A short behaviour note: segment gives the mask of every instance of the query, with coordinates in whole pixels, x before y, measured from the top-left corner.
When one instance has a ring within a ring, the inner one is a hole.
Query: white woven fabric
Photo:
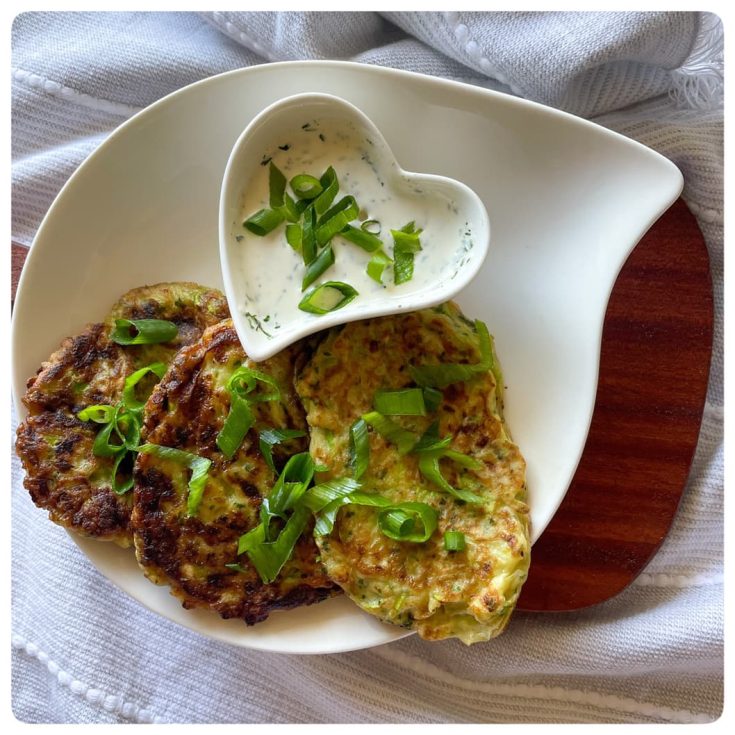
[[[13,241],[29,246],[45,211],[69,175],[119,123],[141,108],[180,86],[222,71],[274,59],[343,58],[423,72],[511,92],[591,118],[657,149],[681,167],[686,181],[684,196],[703,229],[711,257],[716,309],[715,351],[703,427],[686,493],[669,537],[643,574],[620,596],[592,609],[565,615],[517,614],[505,634],[490,643],[467,648],[455,641],[429,644],[413,637],[371,650],[330,656],[304,657],[260,653],[211,642],[150,613],[99,576],[62,529],[51,524],[24,492],[18,460],[12,460],[12,704],[17,719],[29,722],[326,723],[351,722],[708,722],[720,716],[723,699],[723,255],[722,58],[721,27],[716,17],[696,13],[268,13],[191,14],[23,14],[13,25]]]

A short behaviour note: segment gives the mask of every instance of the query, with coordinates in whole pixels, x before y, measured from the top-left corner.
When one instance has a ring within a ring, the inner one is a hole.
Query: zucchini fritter
[[[200,506],[194,515],[187,515],[189,471],[184,465],[150,454],[138,454],[135,470],[135,496],[132,523],[137,558],[147,577],[158,584],[168,584],[186,608],[202,607],[214,610],[225,618],[240,618],[250,625],[265,619],[271,610],[289,608],[318,601],[337,592],[317,561],[317,553],[310,530],[298,541],[293,555],[273,584],[264,584],[246,556],[237,557],[238,537],[258,524],[261,500],[270,490],[278,477],[262,457],[258,444],[258,430],[268,427],[306,430],[304,415],[293,389],[294,362],[299,359],[300,345],[294,346],[255,366],[246,358],[231,322],[226,321],[206,331],[200,342],[181,350],[146,404],[145,423],[147,442],[186,451],[212,461]],[[229,379],[242,364],[269,375],[278,384],[282,398],[252,405],[255,423],[230,461],[215,444],[230,409]],[[307,440],[300,437],[274,449],[274,461],[279,464],[292,454],[305,449]]]
[[[135,289],[125,294],[115,305],[104,323],[91,324],[80,334],[66,339],[28,382],[23,400],[29,415],[17,429],[16,449],[25,469],[24,483],[36,505],[46,509],[53,521],[83,535],[130,546],[132,539],[128,524],[133,494],[117,495],[111,486],[112,458],[94,456],[92,449],[99,425],[80,421],[76,415],[87,406],[102,404],[114,405],[120,400],[126,377],[136,370],[155,361],[169,362],[181,346],[195,341],[206,327],[228,317],[230,312],[221,292],[191,283],[164,283]],[[115,318],[154,318],[172,320],[179,328],[177,337],[169,343],[158,345],[123,346],[110,341]]]
[[[399,455],[396,445],[371,430],[369,467],[361,479],[364,492],[374,492],[396,502],[419,501],[433,506],[439,513],[438,528],[425,544],[393,540],[380,533],[373,508],[351,505],[340,510],[332,534],[316,538],[327,574],[363,609],[385,621],[413,629],[426,639],[457,637],[466,643],[486,640],[500,633],[507,623],[527,573],[530,546],[524,460],[503,425],[501,396],[492,371],[444,387],[442,401],[435,413],[422,417],[391,417],[404,428],[421,435],[438,418],[440,436],[452,435],[452,448],[482,462],[481,469],[469,469],[446,459],[440,464],[443,475],[453,487],[466,489],[482,497],[483,503],[466,503],[441,490],[420,473],[416,454]],[[477,334],[455,305],[448,303],[433,309],[352,323],[333,329],[297,377],[296,390],[304,405],[311,434],[310,451],[316,461],[331,468],[322,478],[350,474],[349,427],[362,415],[371,411],[376,390],[398,390],[413,385],[409,366],[448,363],[476,364],[480,359]],[[445,531],[461,531],[466,539],[465,550],[448,552],[442,543]]]

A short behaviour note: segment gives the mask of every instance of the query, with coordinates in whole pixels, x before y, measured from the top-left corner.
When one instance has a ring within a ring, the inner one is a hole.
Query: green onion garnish
[[[383,534],[395,540],[422,543],[428,540],[436,528],[438,515],[437,511],[427,504],[411,502],[394,504],[384,497],[360,492],[352,492],[334,500],[322,509],[316,517],[314,535],[326,535],[332,532],[339,509],[346,505],[354,505],[379,508],[378,525]]]
[[[316,215],[313,206],[308,206],[304,213],[301,238],[301,250],[303,261],[307,266],[316,258],[317,250],[315,231],[315,225]]]
[[[316,231],[316,237],[317,241],[320,245],[324,245],[335,235],[339,233],[347,226],[349,222],[357,218],[359,212],[359,208],[353,196],[346,196],[319,218]]]
[[[306,294],[299,304],[299,309],[311,313],[321,315],[334,311],[343,307],[352,301],[359,293],[351,286],[343,282],[335,281],[329,281],[319,286]]]
[[[379,235],[381,231],[381,224],[378,220],[374,219],[369,219],[364,221],[361,225],[361,229],[366,232],[373,235]]]
[[[272,450],[275,445],[290,441],[292,439],[307,436],[303,430],[290,429],[265,428],[259,433],[259,446],[261,453],[270,469],[275,472],[275,468],[272,456]]]
[[[323,215],[329,209],[337,194],[339,189],[339,185],[336,173],[333,167],[330,166],[320,178],[319,180],[323,190],[313,202],[313,206],[316,213],[319,216]]]
[[[441,391],[431,387],[424,387],[423,390],[424,399],[426,407],[429,412],[435,412],[439,407],[443,399],[443,395]]]
[[[404,455],[408,453],[412,450],[418,439],[414,433],[404,429],[399,425],[379,412],[374,411],[363,415],[361,418],[383,437],[396,445],[400,455]]]
[[[251,403],[280,400],[281,395],[280,388],[277,382],[267,374],[247,367],[243,365],[238,368],[229,379],[227,386],[230,393],[230,408],[223,426],[216,439],[217,446],[228,459],[232,459],[247,433],[253,425],[255,420],[251,407]],[[259,384],[271,388],[259,393],[255,391]]]
[[[302,252],[302,229],[300,224],[287,224],[285,233],[288,244],[299,254]]]
[[[367,469],[369,464],[369,459],[370,449],[367,423],[361,418],[352,424],[349,431],[350,435],[350,464],[353,470],[354,477],[359,480]]]
[[[366,271],[370,278],[378,283],[382,284],[382,279],[385,268],[392,264],[393,260],[380,248],[373,253],[367,266]]]
[[[468,490],[460,488],[455,488],[447,482],[441,473],[439,462],[443,452],[439,450],[435,452],[424,452],[419,454],[419,471],[425,478],[452,496],[467,503],[477,504],[483,502],[482,498]]]
[[[269,206],[274,210],[284,206],[284,196],[286,185],[286,178],[277,166],[271,161],[269,165]]]
[[[412,221],[399,230],[391,230],[394,242],[394,281],[396,285],[404,283],[411,280],[413,276],[414,262],[414,257],[415,253],[421,250],[419,235],[422,230],[415,228],[415,223]]]
[[[284,217],[284,219],[291,223],[298,223],[302,215],[303,209],[306,204],[305,202],[295,202],[291,196],[286,192],[283,193],[283,204],[280,210]]]
[[[79,412],[76,417],[83,421],[92,421],[101,424],[108,424],[113,418],[116,410],[114,406],[108,405],[94,405],[86,408]]]
[[[446,551],[451,552],[456,552],[464,550],[466,545],[464,532],[459,531],[446,531],[444,535],[444,546]]]
[[[481,361],[473,365],[467,364],[448,363],[438,365],[416,366],[409,366],[410,374],[418,385],[442,389],[451,383],[469,380],[476,375],[487,372],[493,367],[493,353],[492,340],[485,324],[477,319],[474,324],[478,335]]]
[[[116,458],[111,475],[112,479],[111,486],[114,493],[118,495],[124,495],[134,487],[134,478],[132,473],[133,463],[133,452],[120,452]],[[127,465],[124,469],[120,466],[124,463]]]
[[[292,178],[290,184],[292,189],[298,198],[310,200],[315,198],[323,191],[323,187],[319,180],[315,177],[307,174],[300,174]]]
[[[293,456],[289,459],[268,496],[262,500],[260,511],[261,523],[264,528],[264,539],[267,541],[271,540],[270,524],[272,519],[278,517],[284,519],[286,511],[293,509],[306,491],[313,477],[315,470],[314,461],[308,452],[303,452]]]
[[[284,214],[280,208],[278,209],[261,209],[246,219],[243,223],[244,227],[257,236],[265,236],[281,224],[284,220]]]
[[[195,516],[200,505],[208,477],[209,470],[211,466],[210,460],[192,453],[169,447],[147,443],[137,448],[138,453],[150,454],[158,458],[186,466],[192,471],[188,484],[187,511],[187,516]]]
[[[177,325],[170,321],[155,319],[116,319],[114,328],[110,337],[113,342],[122,345],[154,344],[168,342],[174,339],[179,331]]]
[[[130,411],[141,411],[145,405],[146,399],[139,400],[136,396],[136,385],[147,375],[152,373],[160,380],[166,372],[166,364],[161,362],[157,362],[151,364],[136,371],[127,377],[125,381],[122,396],[122,404]]]
[[[357,228],[351,225],[348,225],[338,233],[339,235],[350,242],[357,245],[366,251],[371,253],[377,251],[382,247],[383,243],[378,237],[366,231]]]
[[[319,513],[328,505],[333,501],[360,490],[360,483],[351,478],[340,477],[312,486],[303,497],[303,504],[315,513]]]
[[[426,415],[426,409],[423,392],[421,388],[407,388],[407,389],[392,391],[385,391],[381,390],[377,391],[374,397],[374,407],[376,411],[387,415],[420,416]]]
[[[326,247],[322,248],[318,255],[311,263],[307,265],[305,274],[302,280],[302,291],[305,290],[327,270],[334,264],[335,260],[334,252],[330,243]]]
[[[264,583],[269,584],[275,580],[286,562],[291,556],[296,544],[306,527],[310,514],[308,509],[302,506],[294,511],[274,541],[265,541],[265,527],[259,524],[251,531],[240,537],[237,554],[246,553]]]

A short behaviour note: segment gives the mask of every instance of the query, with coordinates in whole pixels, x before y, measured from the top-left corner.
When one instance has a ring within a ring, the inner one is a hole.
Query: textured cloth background
[[[206,640],[146,611],[98,574],[62,529],[51,524],[23,490],[19,461],[12,459],[12,706],[17,719],[29,722],[379,722],[710,722],[722,709],[723,568],[722,563],[723,473],[723,286],[722,31],[717,17],[698,13],[256,13],[85,13],[23,14],[14,22],[12,46],[13,241],[29,246],[45,211],[69,175],[122,121],[170,91],[218,72],[273,60],[341,58],[422,72],[520,95],[582,115],[640,141],[672,159],[684,172],[686,201],[699,220],[710,252],[716,305],[715,353],[700,440],[684,500],[668,539],[642,575],[616,599],[580,613],[545,616],[518,613],[500,639],[468,648],[455,641],[427,644],[414,636],[373,650],[317,657],[289,656],[248,651]]]

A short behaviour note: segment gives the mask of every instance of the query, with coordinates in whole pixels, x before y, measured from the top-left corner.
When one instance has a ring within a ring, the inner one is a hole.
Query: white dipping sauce
[[[243,221],[259,210],[269,208],[269,160],[273,161],[289,182],[295,175],[307,173],[318,179],[330,165],[335,169],[340,188],[332,204],[351,194],[361,209],[360,220],[373,219],[381,223],[380,237],[385,254],[393,257],[393,240],[390,229],[398,230],[411,221],[424,230],[420,234],[421,251],[415,254],[413,279],[398,286],[394,285],[392,265],[384,269],[382,286],[369,277],[365,270],[372,254],[336,235],[331,241],[336,261],[307,291],[327,281],[342,281],[354,287],[359,294],[350,306],[358,306],[362,302],[387,299],[398,310],[405,295],[434,290],[439,283],[455,277],[473,245],[469,224],[443,189],[407,177],[400,173],[391,152],[371,140],[350,121],[322,119],[305,123],[285,139],[273,141],[272,150],[264,151],[263,164],[252,176],[242,198],[241,217],[231,228],[242,254],[239,260],[240,276],[244,289],[238,293],[237,309],[260,331],[267,336],[296,321],[319,320],[320,316],[304,312],[297,307],[304,295],[301,288],[305,267],[302,257],[289,246],[285,237],[286,221],[262,238],[243,228]],[[288,184],[286,191],[296,199]],[[359,228],[357,219],[350,224]]]

